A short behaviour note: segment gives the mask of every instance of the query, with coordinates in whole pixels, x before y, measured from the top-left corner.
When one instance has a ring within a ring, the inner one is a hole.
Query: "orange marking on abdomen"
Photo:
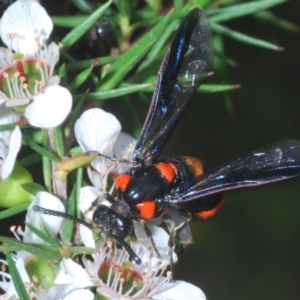
[[[205,211],[203,211],[195,213],[196,216],[202,219],[207,219],[213,217],[222,206],[223,206],[224,202],[224,196],[223,199],[213,208],[209,210]]]
[[[125,175],[121,175],[116,178],[115,181],[116,188],[121,191],[124,192],[128,185],[131,179],[131,175],[127,174],[123,174]]]
[[[142,218],[147,219],[151,219],[154,217],[156,210],[156,204],[155,202],[150,200],[151,201],[145,201],[136,205],[136,207],[139,211],[139,214]]]
[[[174,163],[170,162],[168,163],[159,163],[154,166],[157,168],[157,169],[162,175],[166,180],[168,183],[172,183],[175,177],[178,172],[178,168],[177,167]]]
[[[183,159],[184,157],[186,163],[190,166],[193,172],[195,177],[204,173],[204,165],[203,161],[200,160],[196,158],[188,156],[183,156]]]

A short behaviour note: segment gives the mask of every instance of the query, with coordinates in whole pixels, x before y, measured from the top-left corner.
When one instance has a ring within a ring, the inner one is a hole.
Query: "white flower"
[[[114,157],[114,145],[121,128],[119,121],[111,114],[96,108],[94,109],[90,109],[84,112],[76,122],[74,130],[76,138],[83,151],[97,151],[109,157]],[[113,169],[115,164],[111,161],[102,157],[97,157],[92,163],[93,170],[89,167],[88,172],[89,176],[93,184],[102,191],[106,191],[106,186],[108,173]]]
[[[115,157],[121,159],[126,160],[129,162],[133,160],[133,155],[135,146],[137,142],[135,138],[128,134],[123,132],[120,132],[114,146],[114,149]],[[126,172],[132,166],[128,164],[120,164],[115,167],[114,172],[118,174],[122,174]]]
[[[81,296],[88,297],[84,300],[90,299],[94,299],[94,294],[84,288],[93,286],[92,277],[78,264],[69,258],[63,258],[60,264],[60,270],[55,280],[56,285],[52,287],[47,291],[46,295],[47,295],[46,299],[48,300],[65,299],[82,299]]]
[[[66,118],[70,111],[72,107],[72,96],[68,90],[58,85],[54,85],[47,88],[47,90],[43,93],[41,93],[35,97],[33,102],[26,108],[25,115],[31,125],[37,127],[46,128],[50,128],[55,127],[61,124]]]
[[[0,48],[0,103],[5,102],[6,106],[14,107],[18,106],[27,105],[32,102],[34,102],[25,109],[25,115],[31,125],[46,128],[55,127],[62,123],[71,110],[72,102],[72,98],[70,92],[65,88],[58,86],[59,82],[59,77],[53,75],[54,66],[59,61],[59,47],[54,43],[47,45],[46,43],[53,27],[52,21],[44,9],[37,1],[29,0],[18,0],[8,7],[0,21],[0,34],[3,41],[9,49]]]
[[[152,259],[152,264],[160,264],[167,267],[170,263],[170,255],[169,257],[170,252],[169,245],[168,247],[169,236],[165,230],[160,227],[155,225],[150,222],[147,222],[147,226],[152,234],[155,245],[160,255],[158,258],[155,252]],[[146,234],[145,230],[142,225],[138,222],[134,222],[134,229],[135,235],[139,241],[143,241],[143,245],[148,249],[154,248],[151,242]],[[140,248],[136,250],[137,255],[141,257],[143,262],[146,262],[143,260],[148,259],[144,255],[146,252],[144,248]],[[176,263],[177,261],[177,257],[176,253],[173,250],[172,253],[173,262]]]
[[[11,136],[8,149],[3,143],[0,142],[0,174],[2,179],[6,179],[11,173],[14,167],[16,157],[20,149],[22,140],[22,135],[20,130],[18,126],[16,126],[16,127],[12,133]]]
[[[94,279],[94,284],[97,288],[97,293],[110,299],[134,299],[139,300],[155,299],[159,300],[186,299],[193,299],[205,300],[206,298],[202,291],[197,287],[182,281],[172,282],[172,276],[168,273],[166,278],[164,275],[165,267],[153,260],[153,254],[143,243],[137,242],[132,246],[136,249],[141,248],[145,248],[145,261],[142,265],[138,265],[129,261],[129,256],[124,250],[120,250],[113,246],[109,247],[102,244],[97,243],[97,253],[94,257],[93,262],[84,257],[83,261],[87,271]]]
[[[1,19],[0,26],[0,32],[1,38],[5,44],[16,52],[22,53],[25,55],[29,55],[34,56],[40,48],[44,45],[44,41],[47,40],[52,31],[53,25],[51,20],[44,8],[36,1],[23,1],[18,0],[8,7]]]
[[[119,159],[132,160],[134,147],[136,143],[136,140],[128,134],[120,132],[121,126],[118,120],[111,114],[106,112],[101,109],[96,108],[85,111],[77,121],[74,129],[76,138],[83,151],[98,151],[102,154],[108,157]],[[88,174],[94,186],[104,192],[106,191],[107,177],[109,173],[124,173],[132,164],[118,164],[118,163],[102,157],[97,157],[92,163],[92,169],[88,168]]]
[[[61,226],[63,219],[48,215],[38,214],[33,210],[33,206],[36,205],[61,212],[65,212],[65,209],[61,201],[56,197],[47,192],[38,192],[32,202],[28,208],[26,216],[26,222],[33,225],[39,229],[41,229],[41,223],[44,225],[51,236],[54,240],[56,238]],[[35,234],[26,226],[24,232],[23,241],[29,243],[44,244],[43,240]],[[23,251],[19,251],[17,256],[22,258],[25,262],[32,255],[27,252]]]
[[[0,104],[0,125],[9,124],[10,124],[14,123],[20,120],[20,116],[13,111],[13,109],[2,104],[1,106]],[[13,130],[6,130],[4,131],[0,131],[0,141],[5,145],[9,145],[9,144]]]
[[[56,217],[47,215],[39,215],[31,208],[35,205],[38,205],[42,207],[45,207],[62,212],[64,212],[64,207],[59,199],[46,192],[38,192],[33,201],[30,205],[27,212],[26,218],[26,222],[31,224],[40,229],[41,229],[41,220],[43,225],[54,239],[56,238],[58,233],[61,226],[62,220]],[[19,250],[13,257],[15,263],[23,282],[28,284],[30,281],[29,277],[25,268],[26,261],[27,263],[33,255],[32,254],[22,250]],[[6,296],[12,299],[18,299],[16,290],[12,281],[2,280],[0,283],[0,287],[6,292]],[[37,236],[26,227],[25,228],[25,232],[20,234],[24,235],[23,236],[23,241],[27,243],[44,244],[44,241]],[[43,299],[42,296],[36,294],[38,291],[32,291],[35,295],[36,299]],[[11,279],[10,274],[6,273],[5,277],[8,279]],[[14,232],[17,239],[20,239],[18,235]],[[7,264],[3,260],[2,263]],[[1,274],[2,278],[5,275]]]

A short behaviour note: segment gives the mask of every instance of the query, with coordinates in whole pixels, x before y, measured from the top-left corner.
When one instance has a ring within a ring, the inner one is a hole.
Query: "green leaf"
[[[39,237],[47,244],[51,246],[56,250],[57,250],[61,247],[60,246],[51,236],[47,231],[45,227],[43,225],[43,227],[45,230],[45,232],[44,232],[41,230],[32,225],[32,224],[25,222],[26,226],[35,234]]]
[[[201,93],[202,92],[209,93],[222,92],[232,90],[239,88],[240,88],[240,85],[238,84],[233,85],[219,84],[202,84],[200,88]]]
[[[91,7],[88,3],[87,1],[83,0],[72,0],[72,3],[78,7],[81,11],[88,13],[90,13],[92,8]]]
[[[91,28],[94,24],[105,12],[111,4],[113,0],[109,0],[108,2],[100,7],[93,13],[83,22],[66,35],[61,42],[62,43],[64,47],[68,47],[72,45],[84,34]]]
[[[30,202],[28,203],[26,203],[13,207],[0,212],[0,219],[4,219],[10,217],[27,210],[27,209],[30,204]]]
[[[25,243],[11,238],[0,236],[0,241],[7,245],[11,247],[13,247],[18,250],[23,250],[28,252],[45,258],[45,259],[57,261],[61,259],[61,255],[60,254],[49,249],[49,247],[43,247],[43,245],[31,244]],[[5,245],[1,245],[0,250],[5,249]]]
[[[0,127],[0,131],[13,130],[15,129],[15,125],[12,123],[8,123],[10,124],[1,124]]]
[[[118,56],[104,56],[106,57],[102,57],[78,61],[71,62],[66,65],[67,70],[70,71],[74,71],[81,70],[89,68],[103,65],[107,64],[111,64],[115,62],[118,58]],[[1,125],[0,127],[1,129]]]
[[[69,247],[67,248],[67,252],[71,254],[77,254],[75,255],[86,254],[84,255],[91,254],[89,255],[95,254],[95,250],[94,248],[90,248],[83,246],[77,246],[73,247]]]
[[[219,22],[229,20],[247,15],[253,14],[254,13],[258,11],[264,10],[273,6],[286,2],[288,0],[263,0],[261,1],[256,1],[235,5],[220,9],[207,11],[207,15],[209,16],[209,21],[212,22]]]
[[[44,157],[46,157],[51,160],[57,163],[61,162],[60,161],[59,158],[47,150],[37,144],[31,139],[28,136],[24,135],[22,137],[24,142],[30,147],[38,153],[40,154]]]
[[[89,15],[75,15],[73,16],[52,16],[51,18],[54,24],[54,25],[66,28],[73,28],[77,26],[79,25],[77,24],[81,24],[88,19]]]
[[[92,69],[91,67],[83,71],[75,77],[75,78],[69,86],[68,88],[71,90],[74,90],[80,86],[87,80],[90,75],[92,71]]]
[[[65,124],[65,127],[64,134],[66,137],[70,137],[70,135],[73,131],[73,130],[75,123],[80,115],[82,111],[83,107],[86,103],[85,102],[85,97],[89,94],[82,94],[81,97],[77,97],[75,107],[74,107],[72,112],[69,116]],[[74,102],[75,102],[74,95],[73,98]]]
[[[272,12],[268,11],[260,11],[256,13],[255,12],[255,17],[260,20],[267,23],[277,27],[280,28],[291,31],[296,32],[300,30],[300,27],[288,21],[282,19],[273,14]]]
[[[80,190],[82,186],[83,176],[83,168],[79,168],[77,169],[76,178],[76,209],[78,206],[78,205],[80,198]],[[77,213],[76,216],[79,217],[80,217],[80,211],[77,209]]]
[[[113,65],[108,71],[102,81],[101,87],[101,91],[106,91],[111,89],[115,87],[128,73],[144,55],[149,49],[156,41],[164,30],[173,15],[173,9],[164,17],[161,22],[156,25],[153,29],[146,34],[125,53],[119,57]]]
[[[48,192],[52,193],[52,165],[51,161],[48,157],[44,156],[42,156],[42,160],[43,176],[45,186]],[[43,146],[48,148],[48,140],[45,131],[42,131],[42,140]]]
[[[43,173],[44,183],[47,190],[47,191],[51,193],[52,191],[51,178],[52,180],[51,163],[51,159],[50,161],[47,157],[43,156],[42,159]]]
[[[213,31],[218,32],[216,33],[222,34],[226,36],[251,45],[268,49],[272,50],[279,51],[283,50],[283,48],[263,40],[258,39],[244,34],[230,29],[220,24],[211,22],[210,25]]]
[[[163,48],[166,44],[167,41],[170,37],[179,24],[179,20],[173,20],[162,33],[158,40],[157,41],[153,46],[151,50],[143,60],[140,65],[134,77],[139,79],[144,77],[147,73],[145,70],[152,66],[154,61],[156,60],[159,55],[159,53]]]
[[[82,154],[83,150],[78,146],[77,147],[71,148],[69,151],[69,155],[72,156],[76,156]]]
[[[26,184],[22,184],[22,188],[28,192],[33,195],[37,195],[36,194],[41,191],[46,191],[46,190],[42,185],[35,183],[24,183]]]
[[[78,94],[73,96],[73,100],[76,101],[80,100],[83,96],[85,96],[85,100],[88,101],[99,101],[103,100],[117,97],[132,93],[139,91],[148,91],[152,92],[154,88],[154,83],[147,83],[143,84],[139,84],[129,85],[126,87],[121,88],[117,89],[114,89],[106,91],[102,91],[85,94]]]
[[[40,163],[42,160],[42,156],[39,154],[35,152],[36,153],[30,154],[24,158],[19,161],[22,166],[26,168],[27,168],[33,165]]]
[[[25,287],[19,272],[12,258],[10,253],[7,251],[5,251],[6,259],[9,269],[9,273],[11,274],[13,283],[18,295],[19,299],[26,300],[30,300],[30,298]]]
[[[115,0],[115,3],[118,9],[119,13],[119,15],[129,17],[132,13],[133,9],[134,11],[134,7],[136,4],[137,0],[125,0],[127,1],[121,0]]]
[[[125,99],[124,99],[120,102],[122,106],[122,110],[125,114],[126,115],[132,129],[133,133],[134,136],[137,137],[139,136],[142,128],[142,126],[137,115],[136,111],[133,107],[132,101],[131,103],[128,98],[129,97],[125,97]]]
[[[63,64],[59,67],[58,74],[60,78],[60,85],[67,86],[68,82],[67,77],[67,72],[66,65],[65,63]]]
[[[54,140],[56,151],[59,157],[62,158],[64,155],[64,142],[62,132],[62,130],[60,126],[59,126],[55,128],[54,128],[53,132],[54,138]]]
[[[74,221],[66,219],[63,219],[63,220],[60,232],[61,238],[63,242],[70,242],[73,235],[74,227]],[[71,215],[74,216],[76,211],[76,187],[73,187],[71,194],[68,200],[67,209],[66,213]]]
[[[162,10],[163,6],[162,0],[146,0],[147,4],[152,8],[150,9],[153,9],[158,15],[161,10]],[[182,0],[178,1],[179,0],[175,1],[173,2],[182,2]],[[176,7],[176,4],[175,5]],[[177,7],[176,8],[177,10]]]
[[[99,152],[97,151],[89,151],[67,159],[63,160],[59,167],[59,171],[63,171],[69,173],[69,172],[78,168],[86,165],[92,162],[99,154]]]

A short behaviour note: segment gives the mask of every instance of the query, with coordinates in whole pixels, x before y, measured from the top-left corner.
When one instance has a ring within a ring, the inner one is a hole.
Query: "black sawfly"
[[[167,51],[157,76],[156,86],[145,123],[134,150],[133,161],[130,170],[115,179],[117,194],[115,199],[108,196],[113,206],[98,205],[93,214],[93,221],[100,230],[105,240],[111,240],[117,242],[127,250],[132,260],[139,264],[141,260],[124,240],[133,230],[133,220],[139,221],[144,225],[147,235],[151,238],[151,233],[147,227],[146,221],[161,217],[175,228],[175,224],[168,213],[170,209],[190,219],[194,215],[203,218],[212,217],[220,207],[223,201],[223,192],[227,190],[259,185],[286,179],[296,176],[300,174],[300,141],[294,140],[282,140],[253,152],[246,156],[217,168],[210,169],[201,161],[193,157],[185,156],[177,156],[164,158],[159,155],[190,101],[195,95],[202,82],[211,72],[213,61],[213,53],[212,36],[204,9],[194,8],[185,18],[176,32]],[[68,215],[49,210],[35,205],[34,210],[40,213],[71,218],[93,229],[92,225]],[[169,244],[172,248],[173,233],[172,233]]]

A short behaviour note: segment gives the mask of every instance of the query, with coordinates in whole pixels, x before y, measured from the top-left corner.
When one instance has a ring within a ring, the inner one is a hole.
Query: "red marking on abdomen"
[[[124,192],[128,185],[131,179],[131,175],[127,174],[123,174],[125,175],[121,175],[116,178],[115,181],[116,188],[121,191]]]
[[[136,208],[139,210],[139,214],[142,218],[147,219],[151,219],[155,216],[156,208],[156,204],[154,201],[148,200],[150,201],[145,201],[136,205]]]
[[[178,168],[177,167],[174,163],[170,162],[168,163],[159,163],[155,165],[156,168],[166,180],[168,183],[172,183],[175,178],[178,172]]]
[[[213,208],[209,210],[205,211],[203,211],[195,213],[196,216],[203,219],[207,219],[213,217],[222,206],[224,202],[224,196],[223,199]]]
[[[183,156],[183,159],[184,157],[186,163],[190,166],[193,172],[195,177],[204,173],[204,165],[203,161],[200,160],[196,158],[189,156]]]

